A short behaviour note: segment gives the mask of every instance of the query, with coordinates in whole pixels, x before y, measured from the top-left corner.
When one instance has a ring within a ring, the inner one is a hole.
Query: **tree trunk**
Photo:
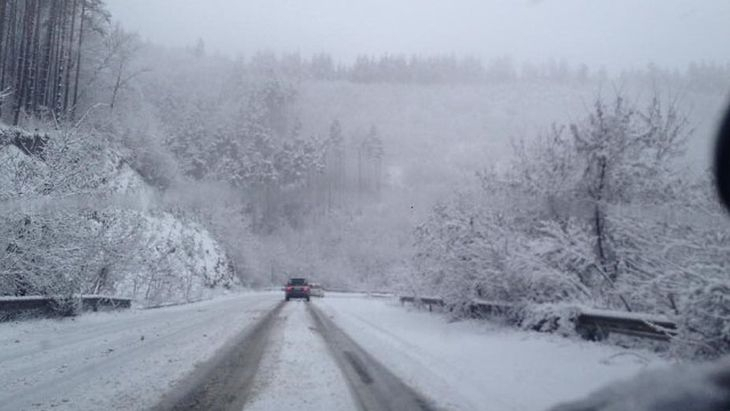
[[[3,53],[1,52],[5,50],[4,44],[5,46],[5,32],[7,24],[5,23],[9,0],[0,1],[0,57],[4,57]],[[5,65],[4,59],[1,63],[4,68]]]
[[[53,35],[48,46],[49,58],[48,72],[46,74],[46,89],[44,92],[44,101],[43,103],[49,111],[52,114],[54,97],[56,75],[58,64],[58,47],[61,17],[62,12],[59,6],[58,2],[54,2],[55,9],[55,15],[52,22],[48,22],[53,28]]]
[[[598,182],[594,196],[594,227],[596,238],[596,249],[599,265],[604,272],[609,273],[606,252],[604,219],[601,202],[603,201],[603,192],[605,187],[606,169],[606,159],[601,157],[598,161],[599,163],[599,171]]]
[[[69,96],[70,92],[70,87],[71,71],[73,67],[73,62],[71,58],[73,47],[75,28],[77,10],[78,0],[73,0],[72,12],[71,25],[67,46],[69,58],[69,64],[67,68],[66,73],[64,91],[64,96],[63,109],[65,113],[68,113]]]
[[[56,36],[56,23],[58,11],[58,2],[53,2],[51,6],[47,23],[46,41],[40,82],[38,99],[40,104],[48,107],[49,83],[52,65],[53,47]]]
[[[0,93],[5,90],[5,70],[7,58],[7,50],[5,32],[7,26],[10,26],[5,21],[10,0],[0,0]],[[2,118],[2,102],[0,99],[0,121]]]
[[[19,53],[19,65],[16,82],[16,98],[15,111],[13,121],[13,125],[18,125],[20,120],[20,115],[26,102],[27,90],[27,73],[29,69],[30,50],[32,43],[33,26],[34,20],[33,12],[35,9],[36,0],[31,0],[26,5],[23,17],[24,27],[21,46]]]
[[[63,0],[62,13],[62,21],[59,34],[58,46],[59,54],[58,56],[59,60],[55,86],[54,99],[54,103],[53,107],[56,118],[62,118],[64,114],[63,109],[63,81],[65,72],[68,68],[70,57],[64,43],[65,43],[68,20],[67,10],[68,8],[68,0]]]
[[[615,282],[618,277],[617,269],[609,264],[607,231],[605,225],[606,220],[602,206],[606,181],[607,162],[606,158],[602,157],[598,159],[599,167],[598,183],[594,195],[595,206],[594,204],[594,225],[596,237],[596,249],[600,270],[605,274],[607,282],[615,289]],[[618,297],[628,312],[633,311],[629,303],[623,295],[619,293]]]
[[[17,71],[17,53],[16,40],[18,5],[16,1],[12,1],[10,10],[7,34],[6,45],[0,58],[2,58],[2,74],[0,82],[0,89],[12,88],[14,85],[12,81]],[[2,109],[2,101],[0,101],[0,109]],[[0,119],[2,118],[2,111],[0,110]]]
[[[58,71],[58,75],[56,79],[56,88],[54,108],[56,114],[56,118],[63,118],[65,114],[63,108],[63,96],[64,92],[63,88],[64,84],[63,81],[68,70],[71,59],[70,50],[67,50],[65,45],[67,29],[68,29],[68,13],[65,12],[68,10],[68,0],[63,0],[63,9],[64,11],[61,26],[61,30],[58,42],[59,56]]]
[[[35,16],[33,35],[33,42],[31,55],[29,79],[29,87],[26,107],[29,113],[33,114],[37,113],[38,103],[39,73],[40,53],[41,22],[42,10],[42,2],[38,0],[35,12]]]
[[[75,120],[75,115],[78,103],[78,94],[81,63],[82,50],[84,34],[84,24],[86,19],[85,15],[86,11],[86,0],[81,0],[82,7],[81,10],[80,17],[79,36],[77,50],[76,63],[75,70],[74,91],[70,116],[71,121]]]
[[[118,69],[114,87],[113,86],[113,91],[110,103],[110,112],[113,111],[118,93],[122,85],[122,75],[124,68],[124,60],[120,58],[120,61]]]

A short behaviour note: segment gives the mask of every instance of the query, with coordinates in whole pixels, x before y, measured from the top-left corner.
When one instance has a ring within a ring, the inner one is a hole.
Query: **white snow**
[[[228,340],[259,318],[279,301],[279,293],[250,293],[232,295],[194,304],[150,310],[133,310],[125,312],[97,313],[61,320],[42,320],[14,323],[0,323],[0,410],[36,410],[52,408],[58,410],[144,409],[153,406],[176,382],[195,368],[196,364],[209,358]]]
[[[299,301],[293,301],[286,304],[280,315],[280,322],[271,337],[271,344],[267,349],[255,379],[252,397],[244,408],[249,411],[294,410],[302,411],[351,410],[357,409],[351,397],[343,375],[331,355],[321,335],[317,332],[311,314],[307,312],[306,303]]]
[[[583,397],[607,383],[633,376],[642,370],[659,368],[666,362],[646,350],[626,351],[613,346],[509,328],[485,321],[449,322],[444,315],[402,306],[394,299],[328,292],[325,298],[311,300],[355,341],[403,381],[446,410],[520,411],[544,410],[555,404]],[[65,409],[148,409],[200,362],[210,358],[223,344],[274,307],[282,299],[279,291],[230,295],[199,303],[158,309],[84,315],[73,319],[0,323],[0,409],[16,410]],[[302,301],[287,303],[278,318],[254,384],[246,410],[345,410],[356,409],[346,382]]]
[[[326,298],[315,301],[335,322],[367,351],[408,384],[434,401],[437,405],[449,410],[520,411],[543,410],[554,404],[581,397],[609,382],[631,376],[644,369],[660,366],[666,363],[652,353],[638,350],[630,352],[612,346],[508,328],[484,321],[470,321],[448,322],[445,316],[400,306],[396,300],[371,299],[356,295],[328,293]]]

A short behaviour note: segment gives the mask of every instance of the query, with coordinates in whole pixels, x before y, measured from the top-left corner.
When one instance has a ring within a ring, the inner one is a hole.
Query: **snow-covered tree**
[[[714,197],[709,179],[697,178],[681,170],[675,160],[682,155],[689,130],[686,118],[672,106],[666,107],[655,97],[644,110],[636,109],[619,96],[610,106],[599,100],[585,120],[567,127],[553,126],[548,134],[529,144],[515,144],[515,160],[506,172],[480,172],[481,193],[459,194],[437,206],[415,232],[416,293],[441,295],[455,307],[478,297],[520,303],[545,303],[564,302],[662,314],[678,320],[677,346],[696,355],[713,356],[727,351],[727,316],[722,310],[728,284],[727,257],[730,247],[727,216]]]

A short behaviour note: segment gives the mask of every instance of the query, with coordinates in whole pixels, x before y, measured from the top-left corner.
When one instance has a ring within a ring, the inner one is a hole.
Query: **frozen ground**
[[[395,300],[329,293],[324,299],[315,302],[327,315],[363,348],[380,361],[406,383],[445,409],[497,411],[520,410],[543,410],[556,403],[581,397],[609,382],[634,375],[642,369],[660,366],[665,363],[651,353],[639,351],[630,352],[611,346],[507,328],[481,321],[448,322],[444,316],[402,307]]]
[[[39,320],[15,323],[0,323],[0,410],[73,410],[142,409],[150,407],[181,378],[195,368],[196,364],[208,358],[227,341],[271,309],[280,300],[270,293],[250,293],[227,296],[195,304],[150,310],[134,310],[126,312],[88,314],[73,319],[55,320]]]

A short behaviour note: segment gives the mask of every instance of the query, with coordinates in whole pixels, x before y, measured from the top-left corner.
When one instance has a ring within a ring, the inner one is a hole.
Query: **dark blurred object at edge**
[[[730,212],[730,106],[728,109],[722,122],[718,136],[716,145],[714,169],[719,195],[725,206]]]

